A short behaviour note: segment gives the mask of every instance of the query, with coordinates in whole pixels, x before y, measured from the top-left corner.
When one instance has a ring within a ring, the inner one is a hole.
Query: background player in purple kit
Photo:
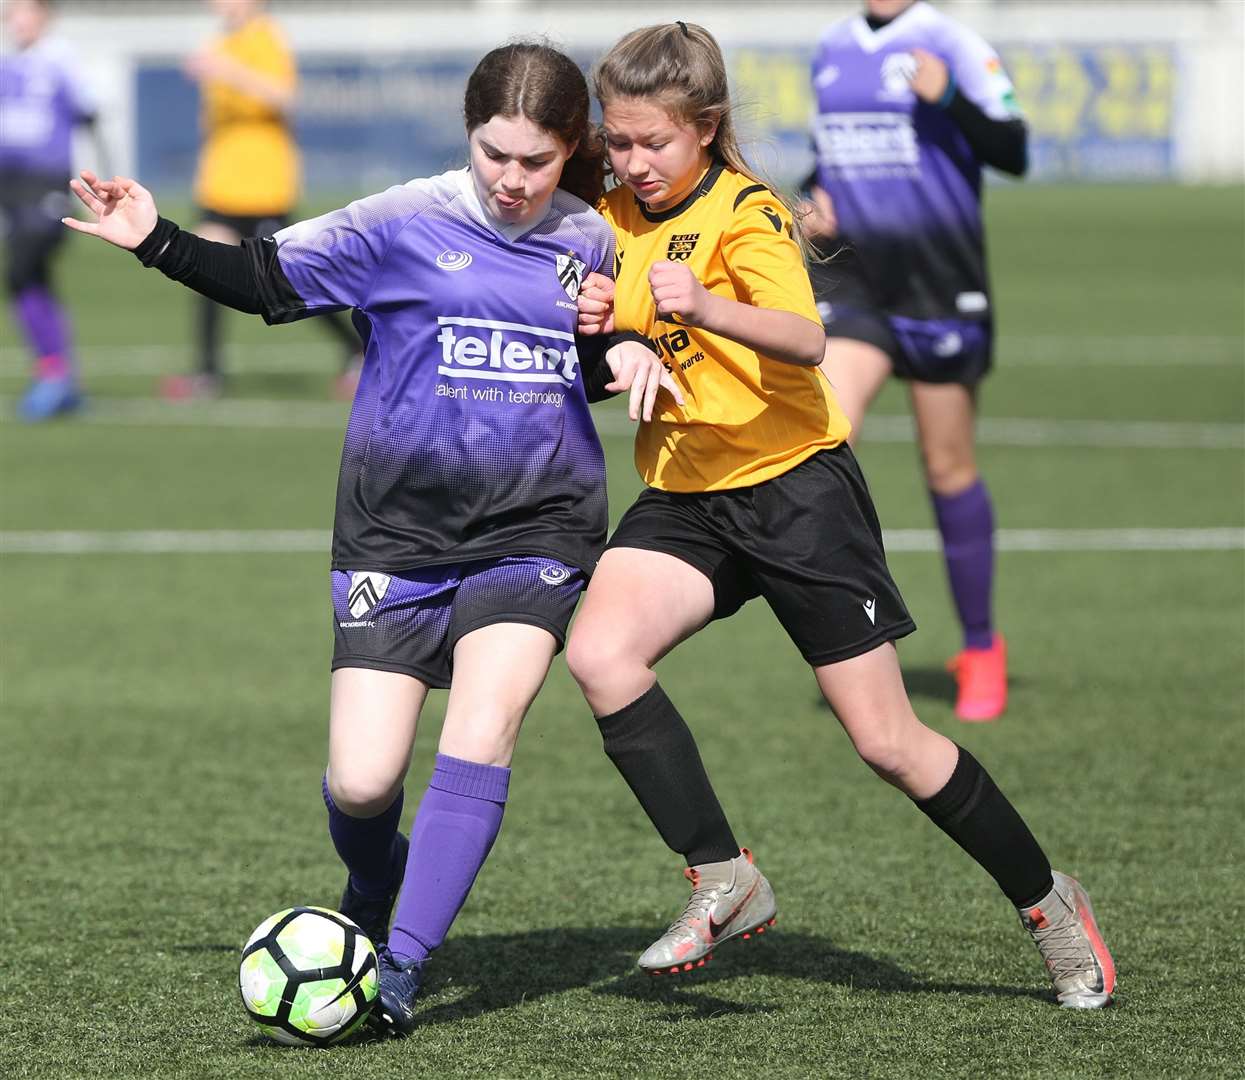
[[[52,291],[51,260],[65,233],[58,222],[67,209],[66,185],[72,172],[71,143],[75,126],[94,124],[96,110],[66,45],[48,34],[51,12],[48,0],[7,0],[4,6],[4,29],[16,51],[0,61],[0,220],[6,247],[6,286],[18,325],[27,339],[34,362],[34,379],[17,407],[23,420],[36,421],[75,411],[81,403],[68,314]]]
[[[372,1020],[397,1035],[411,1031],[424,962],[444,939],[500,829],[518,728],[563,640],[572,610],[604,543],[607,520],[603,454],[588,411],[588,393],[632,388],[633,412],[650,413],[658,383],[679,394],[657,359],[633,357],[615,372],[577,351],[575,296],[587,271],[612,272],[613,234],[591,205],[603,191],[601,152],[590,131],[586,83],[571,59],[543,45],[517,44],[490,51],[469,78],[464,106],[471,167],[411,182],[236,247],[205,241],[158,217],[150,194],[129,178],[104,181],[88,172],[72,186],[97,221],[65,223],[134,251],[141,261],[223,303],[277,323],[353,306],[369,330],[362,376],[345,435],[331,558],[335,631],[328,766],[323,784],[330,834],[350,873],[341,906],[380,946],[382,990]],[[431,686],[450,690],[435,772],[417,813],[409,845],[399,831],[406,774],[421,707]],[[400,885],[402,891],[391,936],[388,918]]]
[[[811,73],[817,105],[815,136],[817,163],[807,230],[824,238],[834,257],[810,268],[828,340],[823,368],[858,436],[866,409],[891,374],[908,381],[928,486],[942,540],[950,585],[963,630],[963,650],[950,662],[958,681],[956,712],[964,720],[993,720],[1006,709],[1006,644],[992,624],[993,516],[990,496],[978,471],[974,446],[976,388],[991,366],[993,327],[980,207],[983,164],[1020,176],[1027,167],[1027,130],[998,57],[986,42],[921,0],[867,0],[865,12],[833,24],[821,37]]]

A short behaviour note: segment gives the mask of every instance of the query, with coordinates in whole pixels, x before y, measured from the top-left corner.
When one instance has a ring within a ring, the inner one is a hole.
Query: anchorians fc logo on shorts
[[[386,593],[391,580],[390,575],[377,572],[356,571],[352,572],[348,597],[348,607],[351,614],[355,619],[359,619],[379,603]]]
[[[555,256],[557,274],[559,281],[570,299],[575,300],[578,296],[586,268],[586,264],[569,253]]]

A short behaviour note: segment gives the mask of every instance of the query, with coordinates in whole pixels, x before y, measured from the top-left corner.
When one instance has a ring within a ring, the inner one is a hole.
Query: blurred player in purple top
[[[4,27],[11,46],[16,50],[0,59],[0,222],[6,246],[6,285],[15,318],[28,342],[34,361],[34,379],[19,404],[19,416],[32,422],[75,411],[82,403],[73,358],[69,316],[52,291],[51,257],[65,235],[58,221],[67,210],[66,184],[72,172],[71,143],[74,127],[95,123],[95,108],[66,45],[48,34],[51,13],[49,0],[7,0],[4,6]]]
[[[811,72],[817,108],[814,133],[817,163],[807,227],[835,257],[813,265],[811,273],[828,340],[823,368],[858,436],[866,409],[891,374],[907,380],[931,498],[942,540],[950,584],[963,630],[963,650],[950,662],[958,681],[957,715],[966,720],[994,720],[1006,706],[1006,643],[992,624],[993,518],[991,502],[974,457],[976,388],[991,366],[993,316],[985,258],[980,202],[983,164],[1020,176],[1027,168],[1027,130],[996,52],[977,35],[921,0],[867,0],[865,12],[834,23],[821,37]]]
[[[328,767],[322,786],[332,839],[350,874],[341,906],[380,946],[382,989],[372,1022],[397,1035],[411,1031],[424,962],[444,939],[499,831],[519,727],[560,647],[575,603],[604,544],[607,519],[602,451],[589,415],[588,399],[630,388],[634,415],[652,383],[674,388],[656,357],[621,361],[576,335],[576,296],[587,272],[612,273],[613,234],[592,206],[604,187],[601,151],[590,130],[586,81],[571,59],[543,45],[517,44],[490,51],[469,78],[464,108],[471,167],[416,180],[236,247],[196,238],[157,214],[151,195],[132,180],[83,174],[72,186],[96,221],[65,223],[135,252],[141,261],[229,306],[281,322],[352,307],[366,338],[365,362],[345,438],[334,525],[332,583],[335,630]],[[409,844],[399,831],[406,774],[422,704],[433,686],[450,690],[435,772],[418,810]],[[388,918],[401,888],[391,934]]]

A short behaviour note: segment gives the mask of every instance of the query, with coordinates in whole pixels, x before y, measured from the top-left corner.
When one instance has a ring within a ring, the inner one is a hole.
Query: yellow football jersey
[[[751,486],[785,473],[820,450],[842,444],[851,429],[828,383],[816,367],[803,367],[766,357],[728,338],[657,316],[647,278],[651,264],[664,260],[685,262],[708,291],[742,303],[792,312],[820,324],[807,273],[785,206],[765,187],[721,164],[714,164],[686,200],[665,212],[649,212],[630,190],[621,186],[606,194],[600,210],[616,232],[615,328],[639,332],[648,338],[682,389],[686,404],[680,408],[666,392],[659,395],[652,422],[638,426],[635,450],[636,466],[647,485],[672,492],[700,492]]]
[[[296,147],[285,116],[264,102],[225,83],[209,80],[201,84],[203,141],[194,192],[200,206],[223,214],[253,216],[279,215],[290,211],[298,196],[299,164]],[[297,78],[294,59],[275,21],[259,15],[213,43],[213,50],[293,91]]]

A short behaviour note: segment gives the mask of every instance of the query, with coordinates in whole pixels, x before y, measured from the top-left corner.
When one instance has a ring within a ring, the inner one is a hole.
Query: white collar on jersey
[[[524,224],[505,223],[490,213],[480,200],[469,167],[463,169],[457,174],[460,188],[466,205],[477,221],[512,243],[538,226],[553,209],[552,199],[544,217],[539,220]]]
[[[859,13],[852,19],[851,28],[856,41],[864,52],[873,53],[885,46],[892,38],[910,26],[918,14],[924,16],[929,6],[922,0],[917,0],[888,23],[876,30],[870,28],[864,15]]]

